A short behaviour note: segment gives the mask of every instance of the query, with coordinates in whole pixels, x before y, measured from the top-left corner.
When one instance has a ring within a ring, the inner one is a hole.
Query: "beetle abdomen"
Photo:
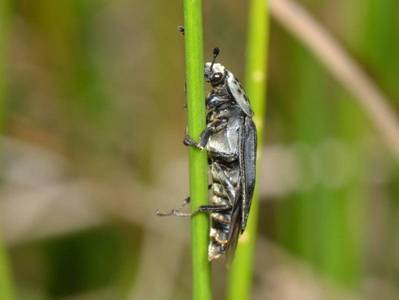
[[[208,249],[208,256],[209,260],[217,259],[223,254],[225,253],[229,246],[231,234],[231,228],[232,210],[226,210],[228,211],[216,212],[210,214],[211,222],[210,237],[210,241]],[[211,203],[215,205],[221,205],[232,206],[232,201],[230,201],[225,189],[218,176],[212,176],[212,192]],[[216,175],[215,173],[212,175]]]

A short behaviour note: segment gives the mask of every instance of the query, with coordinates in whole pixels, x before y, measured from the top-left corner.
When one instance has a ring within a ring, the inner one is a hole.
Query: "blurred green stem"
[[[262,150],[263,124],[266,107],[266,78],[268,47],[268,2],[264,0],[250,0],[248,31],[248,39],[246,69],[246,90],[250,99],[254,114],[254,120],[257,128],[258,142],[258,148]],[[229,276],[228,300],[243,300],[251,298],[251,287],[253,270],[253,258],[257,231],[258,215],[258,193],[256,188],[246,230],[239,241]],[[260,182],[259,172],[257,172],[257,186]],[[259,150],[258,151],[258,166],[259,164]]]
[[[188,115],[188,134],[193,138],[197,140],[205,127],[205,112],[203,72],[203,43],[202,20],[202,0],[184,0],[184,7],[185,47],[186,71],[186,84]],[[199,214],[192,218],[192,260],[193,300],[207,300],[212,298],[211,281],[211,270],[207,255],[208,233],[208,216],[204,214]],[[205,151],[201,152],[190,147],[189,151],[190,181],[190,193],[192,210],[197,209],[200,205],[207,204],[208,195],[207,186],[208,182],[207,169],[207,159]]]
[[[0,132],[2,132],[4,127],[5,109],[5,96],[6,98],[5,87],[6,85],[5,80],[6,76],[5,75],[7,36],[9,16],[9,3],[5,0],[0,1]],[[9,262],[7,253],[3,243],[1,235],[0,236],[0,299],[5,300],[9,300],[14,299],[13,288],[9,266]]]
[[[5,300],[11,300],[15,298],[14,295],[14,291],[10,273],[9,266],[8,256],[6,252],[6,251],[0,236],[0,299]]]

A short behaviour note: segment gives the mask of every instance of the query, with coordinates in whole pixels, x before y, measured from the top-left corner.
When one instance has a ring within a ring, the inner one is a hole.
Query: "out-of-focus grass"
[[[345,285],[354,286],[358,281],[360,245],[358,241],[359,237],[359,221],[358,212],[364,210],[356,199],[357,193],[351,192],[357,189],[356,185],[358,181],[351,181],[348,185],[335,187],[320,178],[332,178],[336,176],[336,171],[347,172],[347,167],[359,177],[358,169],[352,170],[359,165],[352,161],[353,165],[342,166],[347,162],[333,160],[345,157],[339,156],[341,148],[334,150],[334,143],[341,143],[346,142],[350,145],[358,145],[350,139],[342,139],[345,134],[341,130],[350,130],[351,125],[359,127],[364,125],[354,124],[346,118],[350,115],[356,116],[357,111],[352,109],[352,112],[343,111],[333,99],[340,93],[329,92],[331,84],[330,79],[320,65],[300,46],[292,47],[295,65],[291,79],[292,83],[292,88],[289,93],[293,103],[291,114],[293,119],[293,135],[304,155],[302,163],[303,175],[309,177],[302,178],[303,182],[308,183],[289,203],[282,203],[279,210],[278,219],[280,238],[295,253],[304,258],[309,262],[321,273]],[[347,109],[351,109],[354,105],[346,105]],[[341,126],[342,122],[350,122],[345,126]],[[347,201],[349,194],[351,201]],[[325,160],[316,161],[321,158]]]
[[[399,2],[394,0],[384,0],[376,2],[371,0],[359,1],[363,7],[364,15],[358,15],[350,33],[351,43],[354,49],[367,64],[369,70],[375,77],[379,85],[382,86],[391,97],[398,113],[399,97],[399,87],[398,83],[399,73],[399,61],[397,58],[399,51],[399,41],[398,37],[399,33],[398,20]],[[387,192],[386,198],[384,204],[386,206],[387,214],[382,222],[384,227],[384,244],[377,246],[377,251],[384,252],[382,256],[379,252],[379,257],[384,256],[384,259],[374,263],[374,271],[386,274],[390,281],[397,286],[399,270],[397,262],[399,247],[399,239],[397,234],[399,209],[398,192],[396,188],[390,190],[389,186],[399,187],[398,161],[393,163],[393,172],[392,177],[384,187]],[[366,211],[367,215],[365,215],[366,220],[374,217],[374,211]],[[361,31],[357,28],[365,28]],[[396,292],[395,299],[398,295]],[[365,192],[360,190],[360,193]]]
[[[105,81],[104,74],[99,68],[96,36],[93,32],[95,28],[95,18],[98,13],[99,5],[93,1],[62,1],[45,1],[38,6],[32,3],[28,8],[32,9],[34,16],[38,18],[39,29],[45,37],[45,46],[49,54],[48,62],[54,75],[53,81],[58,87],[55,107],[62,109],[65,116],[59,126],[65,128],[66,134],[74,141],[68,144],[70,153],[74,156],[96,154],[103,151],[111,139],[109,125],[112,110],[104,91]]]
[[[362,266],[362,245],[365,205],[364,183],[367,172],[366,166],[368,153],[364,143],[368,129],[364,116],[360,109],[352,103],[350,97],[333,83],[325,71],[301,46],[291,46],[295,64],[292,72],[290,97],[294,108],[291,112],[294,120],[292,126],[295,140],[300,143],[305,155],[303,165],[305,177],[302,182],[309,182],[290,202],[279,205],[278,221],[281,240],[295,253],[304,258],[314,266],[317,271],[347,287],[356,288],[360,282]],[[350,174],[346,182],[340,180]],[[338,179],[334,184],[334,177]]]
[[[0,131],[2,132],[4,127],[5,119],[6,94],[6,74],[7,52],[7,43],[9,35],[8,30],[9,30],[10,6],[8,0],[3,0],[0,5]]]
[[[396,56],[399,51],[398,29],[397,22],[399,6],[398,2],[394,0],[382,0],[377,2],[372,0],[365,1],[357,1],[358,5],[362,5],[362,10],[363,14],[354,11],[353,14],[358,18],[357,23],[359,27],[356,27],[356,35],[352,35],[352,44],[354,41],[357,45],[355,51],[360,54],[362,58],[366,60],[368,65],[375,74],[378,75],[378,82],[390,93],[399,94],[399,88],[397,82],[399,75],[398,61],[391,58]],[[359,28],[365,28],[360,31]],[[396,96],[391,98],[397,99]]]
[[[254,119],[257,129],[258,153],[258,164],[260,159],[259,155],[263,146],[264,123],[266,110],[267,59],[268,55],[269,25],[268,16],[269,18],[268,6],[264,0],[255,0],[250,1],[248,21],[248,36],[245,83],[247,92],[254,112]],[[229,275],[228,290],[228,299],[232,300],[237,299],[242,300],[251,298],[251,293],[253,273],[253,261],[257,231],[259,208],[259,203],[258,188],[256,187],[249,216],[246,230],[240,238],[238,242],[237,248]],[[257,185],[261,184],[261,177],[258,170],[257,175]]]
[[[125,280],[124,276],[129,275],[129,280],[134,280],[134,274],[125,274],[126,271],[125,260],[129,255],[129,269],[134,270],[135,266],[138,262],[137,248],[132,250],[131,242],[126,236],[130,232],[138,236],[139,232],[130,227],[125,229],[119,226],[115,226],[109,225],[95,228],[72,235],[50,240],[41,244],[42,248],[46,254],[46,260],[49,264],[47,275],[49,294],[53,297],[66,296],[72,293],[78,293],[83,290],[93,290],[112,285],[116,279]],[[57,274],[63,274],[64,281],[59,281]]]

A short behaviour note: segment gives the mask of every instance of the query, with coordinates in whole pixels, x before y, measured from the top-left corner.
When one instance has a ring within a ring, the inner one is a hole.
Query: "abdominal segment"
[[[225,211],[211,213],[210,216],[211,223],[210,234],[210,241],[208,249],[208,259],[211,260],[216,259],[223,255],[229,247],[231,242],[231,234],[234,224],[232,224],[232,214],[233,208]],[[233,188],[235,189],[238,183],[238,177],[235,173],[231,174],[228,169],[221,171],[220,167],[211,166],[212,185],[211,188],[212,191],[211,204],[218,205],[224,205],[232,207],[234,206],[234,200],[230,199],[226,190],[226,188]],[[235,192],[230,193],[230,197],[236,194]],[[231,185],[226,184],[225,180],[228,180]],[[214,170],[218,168],[218,171]]]

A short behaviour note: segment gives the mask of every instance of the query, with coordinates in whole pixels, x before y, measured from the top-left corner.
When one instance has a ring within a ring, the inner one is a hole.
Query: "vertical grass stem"
[[[185,47],[186,72],[186,83],[188,118],[188,134],[197,141],[205,126],[205,111],[203,70],[204,66],[203,57],[202,3],[202,0],[184,0],[184,7]],[[204,214],[199,214],[192,218],[192,278],[193,282],[192,289],[194,300],[209,300],[212,298],[211,287],[211,270],[207,255],[208,235],[208,229],[209,225],[208,217]],[[192,211],[200,206],[207,203],[208,195],[207,186],[208,182],[207,169],[207,160],[206,153],[190,148],[189,151],[189,162],[190,192]]]

